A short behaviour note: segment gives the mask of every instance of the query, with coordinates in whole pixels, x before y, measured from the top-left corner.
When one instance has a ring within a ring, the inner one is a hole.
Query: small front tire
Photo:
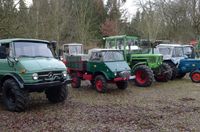
[[[98,92],[103,93],[105,93],[107,89],[107,83],[105,77],[103,75],[99,75],[95,77],[95,88]]]
[[[126,89],[128,86],[128,81],[119,81],[121,82],[116,82],[117,87],[122,90]]]

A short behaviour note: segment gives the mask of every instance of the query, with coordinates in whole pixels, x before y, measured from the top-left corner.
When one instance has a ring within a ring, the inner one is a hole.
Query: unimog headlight
[[[67,72],[65,71],[62,72],[63,76],[63,77],[67,77]]]
[[[39,77],[37,73],[34,73],[32,76],[33,80],[38,80]]]

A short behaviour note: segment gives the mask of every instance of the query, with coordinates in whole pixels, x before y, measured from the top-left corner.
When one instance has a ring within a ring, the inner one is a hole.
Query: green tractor
[[[19,112],[23,111],[28,107],[29,101],[29,93],[34,92],[45,92],[47,98],[50,102],[55,103],[62,102],[66,99],[68,94],[67,91],[67,85],[70,81],[67,71],[66,67],[63,62],[55,58],[55,51],[56,43],[43,40],[29,39],[2,39],[0,42],[0,92],[2,92],[3,101],[6,107],[10,111],[14,111]]]
[[[139,45],[139,42],[137,37],[131,36],[121,35],[123,36],[116,36],[106,37],[104,38],[106,42],[105,43],[105,47],[111,49],[119,49],[124,50],[126,60],[131,68],[132,68],[132,74],[136,75],[135,76],[135,84],[138,86],[143,87],[147,87],[151,85],[155,76],[155,80],[161,82],[166,82],[171,79],[172,73],[171,69],[169,65],[165,63],[163,63],[163,56],[160,54],[142,54],[139,52],[138,52],[140,49],[138,45]]]
[[[101,49],[91,49],[88,54],[83,54],[82,49],[82,44],[65,44],[64,47],[64,52],[63,61],[66,65],[68,68],[68,72],[71,77],[72,80],[71,85],[73,88],[79,88],[81,85],[81,80],[87,80],[91,82],[92,86],[94,86],[97,91],[101,93],[103,93],[107,91],[107,83],[112,83],[116,84],[119,89],[126,89],[128,86],[128,80],[132,78],[134,78],[134,76],[130,76],[131,74],[131,70],[126,61],[124,60],[123,51],[119,50]]]

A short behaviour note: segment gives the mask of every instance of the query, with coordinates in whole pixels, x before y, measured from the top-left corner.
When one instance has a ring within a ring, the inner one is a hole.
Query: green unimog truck
[[[64,61],[66,65],[68,68],[68,72],[70,75],[72,80],[71,84],[73,88],[79,88],[81,84],[81,80],[89,80],[98,92],[103,93],[107,91],[107,85],[108,83],[112,83],[116,84],[119,89],[126,89],[128,86],[128,80],[134,78],[134,76],[130,76],[131,70],[126,61],[124,60],[123,51],[119,50],[101,49],[91,49],[88,54],[83,54],[82,49],[82,44],[67,44],[65,45],[64,46]]]
[[[67,96],[67,89],[66,84],[70,82],[66,67],[63,62],[59,60],[54,58],[55,56],[55,52],[56,43],[43,40],[27,39],[2,39],[0,42],[0,92],[2,92],[3,101],[6,107],[10,111],[14,111],[19,112],[23,111],[27,108],[29,101],[29,92],[41,92],[45,91],[46,96],[49,101],[54,103],[61,102],[65,100]]]
[[[105,43],[105,48],[114,49],[119,49],[124,50],[126,60],[131,68],[132,68],[132,72],[135,76],[135,82],[137,86],[146,87],[151,85],[154,79],[154,76],[157,81],[166,82],[171,79],[172,73],[171,69],[169,65],[165,63],[163,63],[163,56],[160,54],[141,54],[137,52],[138,48],[139,42],[137,37],[131,36],[121,35],[123,36],[116,36],[106,37],[104,38],[106,42]]]

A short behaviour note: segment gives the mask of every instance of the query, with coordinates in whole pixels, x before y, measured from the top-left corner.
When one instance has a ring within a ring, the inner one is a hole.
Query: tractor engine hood
[[[116,62],[105,62],[105,65],[113,72],[128,71],[130,71],[131,70],[126,61],[120,61]]]
[[[20,64],[28,71],[45,71],[49,70],[53,71],[54,70],[66,70],[66,66],[65,68],[64,62],[63,64],[61,61],[54,58],[23,58],[19,59],[18,65],[19,64]]]

